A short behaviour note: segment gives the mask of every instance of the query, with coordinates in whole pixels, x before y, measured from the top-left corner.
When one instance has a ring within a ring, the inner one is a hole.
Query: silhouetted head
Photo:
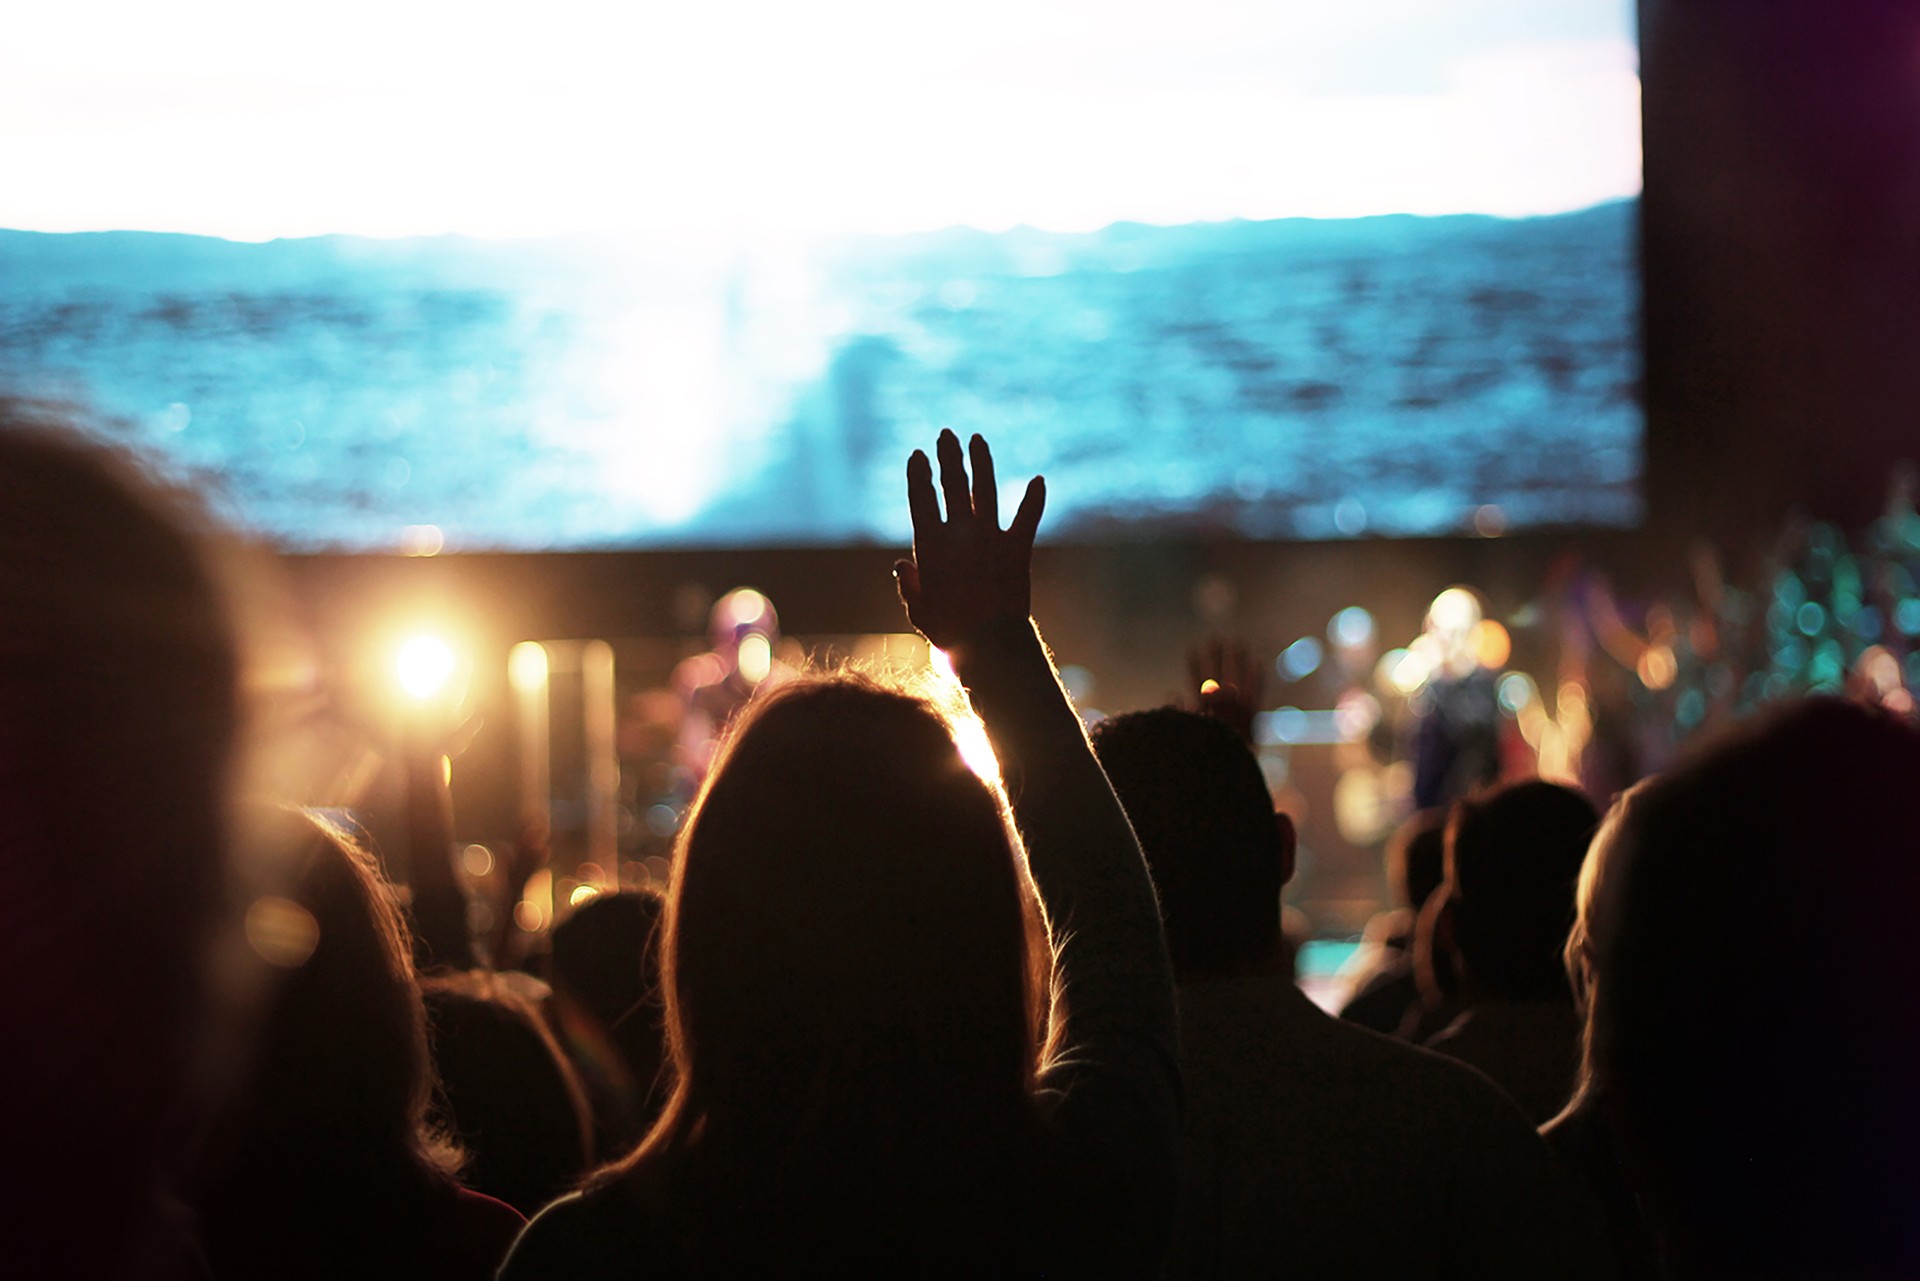
[[[1445,845],[1448,811],[1442,808],[1419,811],[1407,819],[1395,830],[1386,847],[1387,876],[1390,890],[1398,896],[1401,905],[1416,914],[1445,880]]]
[[[1912,924],[1920,917],[1920,732],[1883,711],[1830,700],[1809,700],[1739,729],[1680,767],[1631,791],[1609,823],[1587,876],[1583,924],[1590,975],[1588,1066],[1592,1087],[1613,1118],[1630,1174],[1681,1275],[1883,1276],[1920,1274],[1914,1207],[1920,1204],[1920,1028],[1910,1014],[1920,977]]]
[[[590,1165],[591,1149],[587,1100],[577,1077],[530,1001],[491,973],[476,971],[428,976],[422,983],[443,1115],[469,1156],[461,1174],[464,1185],[499,1199],[530,1215],[574,1186]]]
[[[1280,891],[1292,872],[1293,830],[1290,821],[1276,813],[1257,760],[1232,730],[1215,719],[1171,707],[1122,715],[1096,724],[1091,736],[1095,751],[1137,834],[1158,891],[1171,957],[1182,980],[1225,976],[1272,967],[1276,957],[1280,925]]]
[[[1455,954],[1474,999],[1559,1000],[1569,996],[1562,952],[1574,917],[1575,883],[1599,818],[1594,806],[1576,790],[1532,779],[1458,802],[1447,827],[1446,862]]]
[[[670,893],[664,958],[668,1019],[681,1085],[662,1127],[726,1145],[750,1130],[753,1145],[919,1144],[928,1135],[1025,1106],[1035,1064],[1035,1009],[1023,896],[1024,880],[1001,804],[963,761],[948,725],[928,703],[853,676],[797,680],[763,692],[736,723],[681,834]]]
[[[14,979],[0,986],[0,1022],[14,1038],[0,1058],[0,1094],[13,1101],[0,1124],[0,1150],[35,1155],[8,1208],[35,1216],[42,1196],[72,1209],[75,1181],[82,1183],[90,1226],[69,1257],[74,1266],[127,1244],[166,1153],[160,1126],[181,1121],[194,1028],[206,1016],[205,953],[223,901],[230,776],[239,721],[237,642],[210,555],[206,522],[190,503],[142,471],[129,456],[76,435],[58,410],[0,398],[0,967]]]
[[[660,963],[665,907],[664,896],[651,890],[632,890],[595,897],[568,915],[552,932],[553,1024],[593,1095],[597,1145],[606,1154],[628,1149],[650,1128],[669,1098],[673,1079],[665,1044],[665,1015]]]
[[[255,824],[257,834],[273,837],[289,869],[281,893],[260,896],[247,909],[247,938],[269,972],[249,1079],[223,1129],[238,1168],[257,1178],[263,1167],[287,1182],[316,1184],[429,1182],[458,1165],[457,1155],[428,1119],[434,1086],[421,995],[412,960],[410,936],[394,892],[365,850],[332,824],[305,812],[287,811],[276,825]]]
[[[631,1016],[644,1004],[657,1012],[659,1005],[659,931],[664,917],[665,897],[651,890],[628,890],[597,896],[572,912],[554,928],[551,937],[551,971],[556,992],[580,1003],[609,1028]]]

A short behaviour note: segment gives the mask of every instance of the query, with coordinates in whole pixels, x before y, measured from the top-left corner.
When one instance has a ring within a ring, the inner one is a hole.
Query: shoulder
[[[1503,1146],[1545,1150],[1532,1122],[1514,1101],[1491,1077],[1465,1061],[1348,1023],[1332,1019],[1333,1030],[1355,1057],[1372,1062],[1383,1086],[1403,1094],[1411,1106],[1432,1115],[1447,1138],[1502,1141]]]
[[[1360,1115],[1373,1118],[1407,1139],[1423,1131],[1447,1141],[1488,1127],[1533,1140],[1533,1129],[1519,1110],[1491,1080],[1467,1064],[1336,1018],[1317,1008],[1286,979],[1275,977],[1185,986],[1180,990],[1183,1062],[1195,1086],[1217,1076],[1225,1086],[1261,1082],[1260,1093],[1311,1094],[1311,1106],[1323,1109],[1344,1100]]]
[[[1608,1277],[1614,1274],[1599,1204],[1542,1137],[1522,1108],[1488,1076],[1466,1063],[1342,1023],[1338,1035],[1373,1062],[1378,1096],[1398,1099],[1395,1109],[1407,1127],[1395,1150],[1404,1173],[1423,1180],[1443,1199],[1451,1256],[1476,1262],[1477,1275],[1489,1278],[1556,1276],[1571,1278]]]

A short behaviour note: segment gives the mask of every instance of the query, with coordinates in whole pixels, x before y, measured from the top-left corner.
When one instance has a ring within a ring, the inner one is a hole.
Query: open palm
[[[1045,481],[1037,476],[1030,482],[1010,525],[1003,531],[999,525],[997,488],[991,451],[982,437],[974,434],[969,444],[973,473],[970,483],[958,436],[944,429],[938,438],[939,492],[935,490],[933,468],[924,451],[915,450],[907,465],[908,500],[913,530],[913,556],[894,565],[900,593],[912,625],[934,645],[948,649],[985,623],[1000,617],[1026,617],[1030,612],[1032,547],[1045,502]],[[942,495],[946,506],[945,519],[940,514]]]

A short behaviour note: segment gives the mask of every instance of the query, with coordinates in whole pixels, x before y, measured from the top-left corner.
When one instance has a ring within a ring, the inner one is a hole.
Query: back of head
[[[1091,736],[1095,751],[1137,834],[1159,894],[1171,958],[1182,979],[1225,975],[1269,964],[1275,955],[1280,915],[1279,896],[1286,877],[1286,848],[1277,831],[1270,795],[1256,759],[1230,728],[1217,720],[1171,707],[1122,715],[1096,725]]]
[[[1571,1000],[1562,954],[1574,916],[1575,886],[1599,816],[1593,805],[1577,791],[1539,779],[1509,785],[1458,803],[1449,824],[1446,855],[1456,951],[1475,999]]]
[[[1445,879],[1445,844],[1448,814],[1444,808],[1418,811],[1399,826],[1389,841],[1386,853],[1389,886],[1399,896],[1402,906],[1417,914]]]
[[[556,991],[583,1005],[608,1028],[635,1014],[636,1007],[659,1000],[658,934],[664,913],[664,897],[650,890],[627,890],[596,896],[570,914],[554,928],[551,938],[552,975]]]
[[[1588,1054],[1594,1087],[1617,1120],[1646,1203],[1676,1255],[1679,1271],[1858,1276],[1920,1273],[1914,1206],[1920,1205],[1920,1033],[1908,1011],[1920,988],[1920,955],[1910,936],[1920,908],[1920,732],[1878,709],[1812,699],[1741,729],[1689,763],[1631,793],[1607,831],[1585,924],[1593,973]]]
[[[77,1247],[114,1249],[124,1201],[146,1197],[159,1154],[159,1127],[178,1112],[191,1030],[201,1013],[203,953],[222,898],[228,778],[238,718],[236,641],[206,556],[201,519],[127,457],[74,435],[58,411],[0,398],[0,950],[0,966],[13,976],[0,1000],[0,1023],[23,1037],[0,1058],[0,1085],[19,1105],[0,1126],[0,1150],[37,1152],[35,1185],[22,1196],[64,1197],[69,1176],[84,1180],[95,1227]]]
[[[433,1084],[420,990],[414,973],[407,929],[393,893],[368,854],[340,831],[308,814],[287,811],[277,823],[257,822],[249,827],[277,849],[251,852],[287,861],[283,894],[263,896],[248,908],[248,940],[268,970],[250,1072],[214,1132],[205,1205],[210,1255],[248,1261],[254,1250],[283,1250],[295,1239],[309,1252],[344,1246],[329,1235],[343,1206],[357,1216],[402,1215],[449,1188],[459,1155],[428,1123]]]
[[[595,897],[562,920],[551,935],[552,1022],[592,1099],[596,1147],[605,1154],[629,1149],[650,1129],[669,1097],[672,1083],[665,1043],[665,1018],[660,959],[665,910],[664,896],[652,890],[628,890]]]
[[[1033,1009],[1022,887],[1006,820],[993,794],[964,764],[947,724],[927,703],[854,676],[797,680],[760,694],[736,724],[680,839],[670,898],[663,965],[681,1092],[663,1125],[683,1132],[698,1120],[711,1141],[782,1145],[831,1165],[841,1147],[914,1148],[929,1134],[982,1125],[982,1114],[1024,1107],[1034,1064]]]
[[[585,1097],[577,1078],[531,1002],[484,971],[429,976],[423,983],[433,1057],[446,1119],[469,1156],[461,1174],[464,1185],[501,1200],[529,1215],[572,1188],[589,1167],[589,1124]]]

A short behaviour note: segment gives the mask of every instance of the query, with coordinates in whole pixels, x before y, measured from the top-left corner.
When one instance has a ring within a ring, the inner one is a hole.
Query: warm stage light
[[[529,641],[515,644],[509,654],[508,673],[510,683],[516,690],[525,691],[538,690],[547,681],[549,668],[548,657],[544,646],[537,642]]]
[[[1663,645],[1645,647],[1636,663],[1636,672],[1643,684],[1650,690],[1663,690],[1672,685],[1677,675],[1677,661],[1672,649]]]
[[[1512,647],[1510,634],[1502,624],[1490,619],[1483,619],[1470,629],[1468,643],[1480,665],[1489,670],[1497,672],[1503,669],[1511,656]]]
[[[300,904],[278,896],[264,896],[255,900],[246,911],[244,926],[246,938],[257,953],[270,964],[283,968],[295,968],[305,963],[314,951],[320,939],[320,928],[312,913]]]
[[[415,700],[424,701],[432,698],[445,688],[455,671],[456,658],[450,646],[440,637],[422,634],[411,638],[400,647],[396,657],[396,675],[403,690]]]

